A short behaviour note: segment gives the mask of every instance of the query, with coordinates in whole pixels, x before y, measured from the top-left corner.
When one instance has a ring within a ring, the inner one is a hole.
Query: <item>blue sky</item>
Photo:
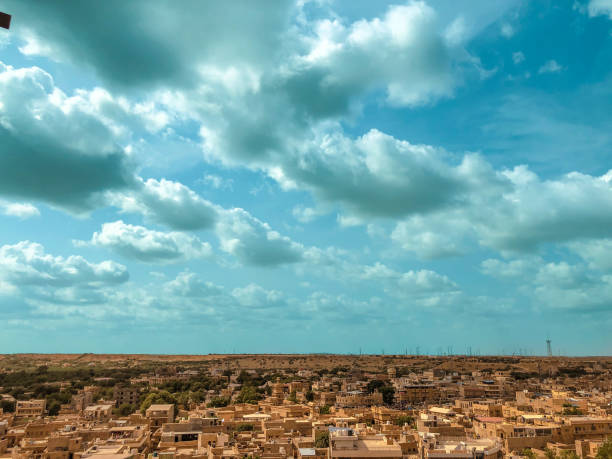
[[[14,16],[10,31],[0,29],[0,350],[4,352],[128,352],[163,353],[274,352],[405,353],[465,352],[543,354],[547,336],[556,353],[575,355],[612,353],[612,1],[443,1],[391,3],[363,1],[225,2],[116,1],[98,2],[39,2],[4,0],[0,9]]]

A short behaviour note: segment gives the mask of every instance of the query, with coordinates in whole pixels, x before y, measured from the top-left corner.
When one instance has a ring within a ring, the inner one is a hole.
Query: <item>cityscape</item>
[[[612,459],[612,0],[0,0],[0,459]]]
[[[23,459],[140,459],[144,458],[185,459],[295,458],[438,458],[510,458],[609,459],[612,455],[612,358],[489,356],[339,355],[327,354],[183,355],[20,354],[0,356],[0,458]]]

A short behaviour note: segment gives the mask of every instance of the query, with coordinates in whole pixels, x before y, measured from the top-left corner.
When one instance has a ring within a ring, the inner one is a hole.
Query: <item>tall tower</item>
[[[546,340],[547,348],[547,353],[548,357],[552,357],[552,353],[551,340],[549,339]]]

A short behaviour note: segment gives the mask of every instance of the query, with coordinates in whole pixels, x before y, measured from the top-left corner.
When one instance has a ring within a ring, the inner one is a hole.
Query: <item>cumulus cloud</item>
[[[215,230],[220,242],[221,249],[233,255],[241,262],[248,265],[269,266],[274,266],[291,263],[295,263],[302,260],[304,247],[299,244],[271,229],[268,224],[257,219],[242,209],[237,208],[224,211],[220,217]]]
[[[184,271],[177,275],[175,279],[164,284],[164,289],[169,295],[191,298],[206,298],[219,295],[224,291],[222,287],[208,281],[203,281],[196,273]]]
[[[125,267],[112,261],[106,261],[99,263],[91,263],[79,256],[62,257],[46,254],[43,245],[28,241],[23,241],[13,245],[5,245],[0,248],[0,271],[4,280],[17,285],[38,285],[61,286],[80,284],[86,285],[107,284],[114,284],[126,282],[129,276]]]
[[[558,73],[562,71],[563,67],[560,65],[554,60],[550,60],[545,63],[538,69],[538,73],[540,74],[551,73]]]
[[[51,75],[37,67],[15,69],[0,62],[0,135],[3,140],[0,146],[0,195],[44,201],[62,207],[78,211],[90,209],[103,192],[110,189],[122,189],[129,186],[131,178],[124,151],[114,142],[115,137],[110,129],[96,117],[75,107],[62,107],[61,102],[66,96],[55,86]]]
[[[612,187],[609,174],[599,177],[573,172],[562,176],[555,180],[543,180],[523,165],[500,173],[511,182],[512,190],[502,195],[502,200],[488,209],[490,213],[483,212],[478,226],[482,244],[502,250],[529,250],[544,242],[563,242],[583,238],[598,238],[607,237],[612,220]]]
[[[556,263],[548,263],[542,266],[536,276],[534,284],[535,289],[534,294],[538,302],[548,308],[572,310],[577,312],[610,311],[612,306],[612,275],[598,275],[589,271],[582,265],[572,265],[564,261]]]
[[[231,179],[224,178],[220,176],[212,174],[206,174],[203,179],[203,183],[213,188],[217,189],[232,190],[233,188],[233,180]]]
[[[336,109],[349,107],[350,97],[366,90],[380,87],[385,89],[388,103],[399,105],[418,105],[438,97],[451,95],[454,83],[452,72],[450,51],[439,29],[435,11],[424,2],[412,2],[405,5],[392,5],[382,17],[369,20],[363,19],[346,26],[341,21],[325,19],[316,22],[313,28],[314,34],[305,39],[309,46],[308,52],[299,58],[297,68],[291,70],[286,86],[293,102],[308,109],[309,113],[326,113],[334,102]]]
[[[304,223],[308,223],[313,221],[329,212],[329,209],[322,207],[317,208],[315,207],[306,207],[302,205],[296,205],[292,210],[293,215],[299,222]]]
[[[449,163],[447,154],[442,150],[426,145],[416,145],[392,137],[377,130],[372,130],[355,140],[349,139],[339,132],[323,133],[296,158],[286,158],[281,172],[275,177],[283,187],[289,188],[297,184],[312,191],[317,198],[323,202],[343,204],[348,211],[361,216],[398,217],[416,213],[426,213],[435,209],[462,202],[482,178],[496,178],[483,169],[489,166],[475,156],[466,156],[462,163],[454,166]]]
[[[138,213],[153,221],[178,229],[189,230],[212,227],[216,212],[213,205],[182,184],[168,180],[142,179],[135,174],[135,166],[129,152],[131,143],[145,132],[155,133],[168,124],[170,115],[149,102],[135,103],[121,97],[115,97],[105,90],[98,87],[90,91],[78,90],[70,97],[57,87],[49,74],[37,67],[15,69],[0,62],[0,134],[3,140],[0,146],[0,194],[12,199],[19,198],[45,202],[72,212],[85,212],[112,204],[127,212]],[[31,204],[15,204],[8,208],[4,205],[5,213],[33,216],[35,211]]]
[[[507,283],[507,285],[526,299],[534,310],[548,311],[553,310],[580,313],[607,312],[611,311],[612,276],[606,272],[602,273],[600,268],[606,268],[596,262],[588,265],[581,263],[572,264],[565,261],[549,261],[537,256],[529,256],[505,260],[493,259],[488,259],[482,262],[481,267],[483,273]]]
[[[264,170],[285,187],[298,186],[312,190],[321,199],[343,203],[362,215],[394,216],[444,205],[461,194],[452,166],[439,168],[425,156],[439,156],[431,148],[399,142],[373,131],[356,140],[347,139],[337,128],[327,129],[326,121],[351,112],[364,94],[384,90],[388,104],[412,106],[450,95],[455,84],[453,61],[461,54],[442,32],[433,9],[423,2],[412,2],[389,8],[381,17],[347,23],[340,19],[305,19],[300,9],[274,7],[275,12],[266,16],[266,37],[274,30],[292,35],[285,49],[277,38],[262,38],[255,32],[247,51],[223,40],[209,40],[201,50],[189,49],[196,64],[183,62],[183,49],[166,55],[164,47],[156,49],[154,62],[134,67],[133,63],[152,58],[145,51],[130,57],[131,67],[146,71],[133,80],[113,67],[123,57],[127,57],[139,39],[143,50],[167,36],[145,20],[140,37],[118,35],[103,47],[118,60],[106,60],[107,53],[88,53],[89,46],[102,46],[94,37],[103,36],[102,24],[95,20],[86,28],[70,28],[71,40],[56,27],[75,13],[60,6],[48,6],[43,13],[19,4],[11,5],[22,19],[14,32],[27,41],[24,51],[65,60],[84,59],[102,75],[122,87],[138,83],[165,84],[146,101],[138,104],[99,88],[69,97],[50,87],[46,93],[61,113],[78,114],[81,120],[91,120],[87,136],[75,134],[68,137],[111,148],[119,137],[127,144],[133,140],[121,127],[157,133],[176,117],[194,118],[198,121],[207,158],[238,162]],[[183,231],[211,227],[215,220],[215,207],[190,193],[187,188],[175,183],[139,179],[125,165],[127,156],[120,149],[113,158],[121,163],[107,169],[121,177],[123,183],[104,181],[102,165],[98,164],[95,178],[105,182],[78,201],[78,185],[69,199],[88,209],[94,206],[91,199],[110,189],[111,202],[125,211],[143,213],[148,219]],[[117,6],[117,21],[158,14],[136,1],[129,8]],[[184,85],[177,73],[164,73],[165,56],[180,75],[188,69],[198,76],[198,83]],[[107,7],[78,7],[82,17],[99,16]],[[181,18],[181,31],[187,35],[200,34],[201,24],[192,31],[189,18]],[[209,4],[218,21],[237,19]],[[237,3],[231,10],[245,14],[253,8],[247,3]],[[177,9],[162,7],[170,17],[183,14]],[[424,192],[425,183],[433,184],[437,193]],[[288,18],[296,13],[294,27],[288,27]],[[129,38],[130,46],[115,47]],[[86,172],[76,176],[82,179],[91,175]],[[44,47],[39,36],[45,31]],[[225,51],[225,55],[217,54],[216,47]],[[58,20],[49,26],[49,16]],[[392,193],[402,199],[387,199]],[[93,186],[95,181],[90,180],[84,185]],[[365,72],[364,62],[371,66]]]
[[[40,216],[40,212],[37,207],[29,203],[4,203],[0,200],[0,208],[4,215],[17,217],[21,219],[25,219],[33,217]]]
[[[572,242],[568,244],[569,248],[587,262],[591,269],[607,272],[612,272],[612,239],[608,238],[603,239],[581,240]]]
[[[517,65],[521,63],[525,60],[525,56],[523,52],[519,51],[512,53],[512,57],[514,64],[516,64]]]
[[[612,20],[612,0],[590,0],[588,4],[588,10],[589,16],[593,17],[600,15],[607,15]]]
[[[535,257],[530,258],[526,257],[507,261],[496,259],[486,259],[481,264],[481,269],[484,274],[494,277],[501,278],[512,278],[516,279],[523,278],[527,278],[533,276],[537,270],[537,268],[542,262],[541,258]]]
[[[379,18],[346,24],[340,19],[312,19],[299,4],[266,2],[256,6],[247,1],[238,1],[229,6],[222,2],[190,2],[187,8],[177,8],[168,3],[152,10],[147,2],[138,0],[128,5],[114,0],[101,5],[81,5],[72,9],[61,5],[45,5],[42,9],[11,0],[6,6],[21,18],[12,31],[26,42],[21,52],[45,56],[54,60],[76,62],[87,65],[108,83],[123,88],[135,86],[160,86],[186,88],[196,86],[200,75],[242,68],[256,75],[276,69],[271,84],[285,88],[295,103],[314,113],[327,113],[332,106],[345,107],[352,93],[379,87],[384,87],[391,102],[411,105],[449,94],[453,85],[449,52],[433,9],[421,0],[392,6]],[[109,41],[106,20],[110,16],[117,29]],[[315,91],[316,99],[308,100],[307,91]],[[278,72],[278,62],[290,62]],[[354,71],[365,64],[369,71]],[[239,35],[228,33],[237,28],[242,31]],[[134,33],[134,24],[138,25],[138,33]]]
[[[195,118],[199,123],[207,158],[239,162],[262,169],[286,187],[298,186],[312,190],[321,199],[340,202],[365,215],[395,216],[444,205],[461,194],[453,167],[440,167],[425,157],[440,155],[432,149],[390,139],[375,130],[356,140],[347,139],[337,128],[327,129],[326,121],[350,113],[366,93],[383,90],[388,104],[413,106],[451,95],[455,82],[453,62],[466,57],[438,26],[435,11],[422,1],[389,7],[380,17],[347,23],[341,19],[311,19],[299,7],[275,8],[265,14],[247,3],[238,2],[229,9],[240,15],[233,16],[215,4],[206,4],[217,25],[204,32],[178,9],[162,6],[166,16],[176,18],[185,37],[207,34],[225,21],[262,14],[265,20],[248,27],[243,36],[253,32],[250,42],[238,45],[231,40],[204,40],[207,46],[189,47],[190,62],[184,61],[184,46],[164,40],[173,22],[166,19],[163,26],[150,28],[159,14],[138,1],[116,9],[116,25],[124,20],[143,25],[138,38],[125,30],[108,43],[98,41],[106,29],[96,18],[86,28],[72,27],[67,37],[59,26],[76,12],[59,6],[45,6],[44,11],[15,3],[12,7],[22,18],[15,32],[27,42],[23,52],[45,55],[60,60],[85,60],[104,77],[123,87],[138,83],[164,84],[146,101],[138,104],[99,88],[67,97],[50,88],[51,97],[62,113],[78,113],[82,119],[91,119],[99,133],[97,137],[73,135],[69,138],[99,140],[102,146],[123,135],[122,126],[129,125],[130,129],[158,132],[176,117]],[[177,183],[144,181],[119,166],[111,170],[123,172],[124,184],[104,183],[99,189],[113,190],[112,202],[123,210],[143,213],[149,220],[188,231],[212,226],[215,219],[213,206],[196,198]],[[81,17],[99,17],[107,12],[107,6],[84,6],[77,8]],[[128,55],[133,72],[117,72],[114,66]],[[198,84],[186,84],[180,75],[190,73],[198,76]],[[430,194],[423,189],[427,182],[439,191]],[[126,157],[122,152],[115,158],[124,164]],[[280,35],[292,37],[281,46]],[[144,50],[155,47],[154,59]],[[265,34],[256,33],[265,24]],[[387,199],[392,193],[402,199]],[[138,57],[129,54],[139,48]]]
[[[97,246],[108,248],[126,257],[149,263],[166,263],[201,258],[210,258],[212,254],[212,249],[209,243],[203,242],[194,236],[179,232],[163,232],[151,230],[141,226],[126,224],[121,220],[111,223],[104,223],[100,232],[94,232],[90,243]]]
[[[130,149],[145,133],[163,136],[175,120],[196,122],[206,160],[263,170],[285,189],[309,190],[317,200],[312,207],[296,207],[293,214],[304,223],[339,206],[341,225],[369,224],[373,218],[392,222],[391,238],[399,246],[425,260],[459,255],[478,245],[505,252],[535,251],[545,243],[567,243],[592,266],[604,270],[605,245],[598,250],[596,240],[612,238],[610,174],[601,177],[572,173],[544,180],[524,166],[498,171],[479,154],[453,155],[436,146],[414,144],[373,129],[353,138],[343,129],[372,97],[384,105],[414,107],[452,96],[462,64],[475,61],[461,48],[468,25],[459,18],[442,31],[432,8],[418,1],[388,8],[380,17],[348,22],[333,14],[324,19],[293,6],[236,2],[229,6],[210,2],[189,6],[207,13],[196,15],[163,3],[155,10],[142,0],[127,5],[113,2],[73,8],[52,4],[37,9],[18,1],[9,5],[21,18],[14,31],[24,42],[23,53],[88,64],[111,89],[79,90],[69,97],[56,87],[50,75],[38,68],[14,69],[0,63],[0,194],[19,200],[49,203],[78,213],[109,204],[175,230],[167,233],[118,222],[105,224],[91,241],[142,261],[173,261],[210,256],[210,246],[191,235],[177,231],[213,230],[222,250],[248,266],[310,265],[324,272],[336,271],[355,282],[383,282],[386,293],[434,299],[440,291],[452,297],[459,288],[442,274],[420,269],[403,272],[378,263],[368,267],[293,241],[242,209],[224,209],[206,200],[185,185],[172,180],[138,178]],[[167,288],[191,297],[212,295],[216,288],[186,273]],[[488,260],[482,264],[483,272],[502,278],[517,278],[526,265]],[[254,304],[266,304],[267,294],[250,285],[236,292]],[[31,204],[14,204],[2,212],[23,217],[37,215]],[[108,40],[104,18],[111,10],[118,33]],[[592,0],[588,14],[608,14],[605,0]],[[129,99],[130,88],[153,88],[139,103]],[[552,59],[541,66],[540,73],[561,72],[562,66]],[[208,174],[203,181],[221,190],[226,185],[220,177]],[[550,273],[537,281],[568,287]],[[507,24],[502,24],[502,34],[510,38],[515,31]],[[511,55],[516,65],[525,60],[521,51]],[[227,35],[242,20],[243,33]],[[228,304],[239,299],[225,295]],[[182,36],[171,32],[181,27]]]
[[[281,307],[286,304],[284,296],[281,292],[274,290],[267,290],[256,284],[250,284],[245,287],[237,288],[232,291],[232,296],[237,300],[240,305],[252,308],[272,308]]]
[[[392,233],[392,239],[407,250],[414,252],[422,258],[433,258],[460,253],[477,244],[505,252],[522,252],[533,251],[545,243],[563,243],[585,239],[607,238],[611,236],[612,189],[609,173],[599,177],[573,172],[554,179],[543,180],[525,166],[518,166],[512,169],[496,171],[491,168],[482,168],[481,188],[476,192],[471,192],[460,202],[451,208],[444,208],[422,216],[412,216],[397,223]]]
[[[281,59],[258,67],[242,62],[209,61],[201,70],[197,86],[189,88],[169,87],[154,93],[152,97],[169,111],[183,114],[198,120],[206,160],[263,170],[286,186],[308,186],[309,167],[326,167],[324,154],[318,154],[313,165],[307,160],[318,151],[329,149],[325,143],[330,142],[328,124],[359,112],[364,96],[383,91],[386,104],[406,106],[419,105],[452,95],[457,80],[456,75],[460,62],[472,66],[473,62],[456,43],[450,43],[438,24],[434,10],[425,3],[413,1],[404,5],[392,6],[380,17],[348,23],[333,15],[334,19],[312,19],[300,9],[295,24],[286,30],[286,47],[267,54]],[[348,158],[345,168],[352,166]]]
[[[20,294],[26,301],[35,300],[43,300],[50,303],[68,303],[79,304],[100,303],[106,301],[106,289],[127,282],[129,275],[126,267],[112,261],[105,261],[98,263],[92,263],[80,256],[71,256],[67,257],[55,256],[45,253],[44,247],[40,244],[28,241],[23,241],[13,245],[5,245],[0,248],[0,284],[4,285],[5,293]]]
[[[354,260],[351,254],[334,248],[324,250],[314,247],[305,250],[304,257],[307,266],[300,267],[299,272],[361,287],[368,286],[409,304],[412,308],[439,306],[457,307],[466,298],[457,299],[461,292],[460,287],[448,277],[435,271],[424,269],[401,271],[379,262],[369,265],[360,263]]]
[[[447,277],[430,270],[420,270],[418,271],[410,271],[403,273],[399,279],[399,285],[406,288],[411,292],[442,292],[452,290],[457,290],[457,285]]]
[[[454,216],[451,211],[444,214],[426,217],[420,216],[414,216],[400,222],[395,227],[391,234],[392,240],[406,250],[415,253],[420,259],[435,259],[462,255],[467,251],[470,245],[471,227],[464,218]]]
[[[427,308],[438,307],[454,307],[458,309],[461,307],[464,300],[458,300],[458,297],[462,294],[458,286],[447,277],[430,270],[420,270],[416,271],[409,271],[402,274],[398,281],[398,288],[397,292],[391,292],[397,296],[411,301],[416,305]]]
[[[199,68],[206,62],[217,61],[230,65],[236,62],[246,62],[254,66],[270,60],[270,50],[280,47],[283,32],[288,23],[288,12],[292,7],[290,3],[263,2],[256,5],[248,1],[240,0],[233,3],[188,1],[180,9],[170,2],[163,2],[153,9],[146,0],[137,0],[127,5],[119,0],[111,0],[102,4],[80,4],[71,6],[46,3],[38,7],[18,1],[9,0],[5,7],[21,19],[12,26],[12,32],[25,41],[22,52],[31,55],[41,55],[56,61],[66,61],[90,67],[107,83],[123,88],[161,85],[170,83],[185,85],[193,84]],[[114,34],[108,35],[108,20],[114,23]],[[234,34],[233,30],[240,30],[241,34]]]
[[[152,222],[164,224],[172,228],[182,230],[191,230],[204,229],[212,227],[217,217],[218,208],[181,183],[164,179],[159,180],[153,179],[145,180],[138,178],[133,189],[118,193],[109,194],[109,202],[118,207],[124,212],[137,213],[141,214]]]
[[[610,237],[605,209],[611,206],[609,176],[597,177],[574,173],[544,182],[525,167],[497,171],[481,157],[469,154],[460,159],[430,145],[415,145],[373,129],[357,139],[348,138],[336,123],[311,128],[312,137],[304,139],[304,131],[292,132],[279,145],[278,154],[264,155],[260,166],[285,189],[297,187],[310,190],[318,200],[315,209],[327,209],[339,204],[345,209],[340,221],[358,225],[373,217],[401,219],[391,236],[402,246],[423,258],[434,258],[462,253],[471,242],[502,250],[531,250],[543,242],[565,242],[583,238]],[[116,139],[123,138],[119,113],[135,113],[137,105],[112,98],[102,89],[67,97],[55,86],[50,76],[36,67],[18,70],[2,65],[0,72],[0,90],[4,92],[0,121],[6,140],[0,147],[0,191],[3,195],[45,201],[57,206],[80,211],[111,204],[126,212],[142,214],[149,221],[162,224],[176,230],[215,229],[225,251],[234,254],[244,263],[275,265],[300,261],[300,246],[274,232],[264,223],[245,214],[238,218],[239,211],[226,211],[204,199],[181,183],[163,179],[143,179],[136,176],[127,164],[127,154],[117,147]],[[377,27],[394,29],[389,15],[384,21],[371,21],[352,28],[371,32]],[[296,209],[296,216],[305,221],[315,217],[318,211]],[[13,208],[10,212],[35,215],[32,208]]]
[[[500,28],[500,32],[502,36],[508,39],[514,36],[515,32],[514,28],[511,24],[507,23],[503,23]]]

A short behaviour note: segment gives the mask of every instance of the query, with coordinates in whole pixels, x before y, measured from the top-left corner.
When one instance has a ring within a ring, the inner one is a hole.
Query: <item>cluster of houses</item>
[[[603,444],[612,436],[612,371],[606,367],[575,377],[550,374],[522,378],[507,371],[462,373],[437,369],[398,372],[394,366],[381,373],[355,369],[333,374],[305,370],[285,374],[274,381],[266,380],[259,400],[248,403],[237,403],[242,389],[238,372],[209,368],[208,375],[228,379],[223,389],[207,391],[206,400],[188,401],[184,404],[156,403],[140,407],[144,393],[156,392],[156,385],[176,378],[185,381],[197,380],[201,373],[197,371],[170,376],[133,379],[132,383],[114,386],[112,400],[95,400],[96,386],[85,386],[52,417],[44,400],[15,400],[14,412],[0,412],[0,459],[171,459],[306,458],[321,459],[344,458],[421,458],[489,459],[511,457],[595,458]],[[119,406],[134,406],[130,413],[120,412]],[[226,406],[215,405],[212,400],[226,399]]]

